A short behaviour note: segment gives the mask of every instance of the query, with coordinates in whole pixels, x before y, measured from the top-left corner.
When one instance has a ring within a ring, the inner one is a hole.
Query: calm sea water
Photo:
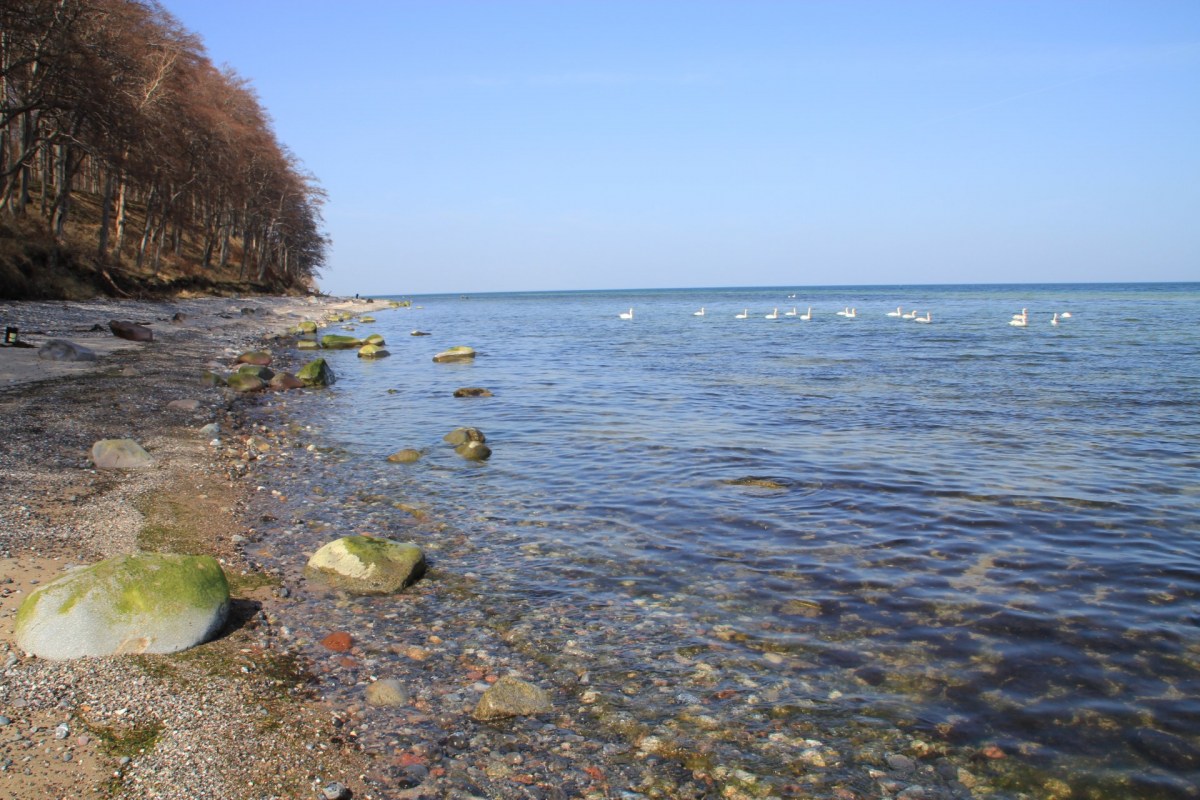
[[[994,745],[1007,754],[1007,790],[1066,797],[1049,778],[1067,783],[1078,797],[1192,797],[1200,773],[1200,284],[830,287],[503,294],[412,297],[417,308],[379,312],[357,331],[382,333],[393,357],[368,363],[349,351],[328,353],[340,380],[331,391],[289,408],[333,452],[323,510],[342,526],[430,543],[433,563],[474,582],[489,624],[554,667],[585,669],[613,715],[685,739],[700,730],[738,730],[704,746],[760,774],[785,774],[796,752],[770,746],[772,731],[855,744],[893,728],[967,753]],[[482,428],[495,455],[485,464],[464,463],[440,438],[460,424]],[[478,349],[474,362],[435,365],[430,356],[454,344]],[[398,498],[423,508],[424,519],[359,501],[365,496]],[[705,706],[712,719],[691,719],[698,685],[729,701]],[[405,446],[426,452],[417,466],[387,464],[384,457]],[[899,307],[933,315],[928,325],[885,315]],[[453,399],[460,386],[487,387],[492,399]],[[1025,329],[1008,323],[1024,307],[1030,314]]]

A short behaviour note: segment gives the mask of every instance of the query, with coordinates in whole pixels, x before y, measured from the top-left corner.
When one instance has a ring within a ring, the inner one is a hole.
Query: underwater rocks
[[[476,357],[476,352],[473,348],[464,346],[452,347],[433,356],[433,362],[451,362],[471,360]]]
[[[54,660],[136,653],[170,653],[189,648],[205,641],[224,624],[230,601],[226,577],[216,560],[209,556],[145,553],[119,556],[73,570],[33,592],[18,609],[15,632],[19,647],[40,657]]]
[[[464,387],[455,390],[454,397],[458,398],[479,397],[492,397],[493,393],[489,390],[485,388],[473,387]]]
[[[476,720],[487,721],[519,716],[532,716],[552,710],[552,704],[546,691],[532,684],[510,676],[504,676],[484,692],[472,714]]]
[[[309,559],[306,570],[308,574],[319,577],[334,586],[355,594],[391,594],[409,586],[424,575],[426,568],[425,555],[417,545],[364,535],[355,535],[341,538],[324,545]]]

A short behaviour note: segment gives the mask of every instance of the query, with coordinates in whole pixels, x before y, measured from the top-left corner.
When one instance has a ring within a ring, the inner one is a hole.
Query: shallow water
[[[467,581],[483,626],[553,668],[586,671],[610,718],[626,719],[761,775],[792,774],[797,740],[864,742],[887,726],[966,752],[993,745],[1008,755],[1000,789],[1045,797],[1048,776],[1067,782],[1079,797],[1189,797],[1200,780],[1200,420],[1200,284],[842,288],[418,296],[415,309],[379,310],[357,333],[381,332],[393,356],[376,362],[359,360],[353,350],[326,353],[340,379],[332,390],[290,403],[288,411],[329,454],[299,477],[293,512],[307,520],[278,537],[276,559],[319,545],[335,529],[419,540],[448,579]],[[460,424],[482,428],[495,455],[485,464],[464,463],[440,437]],[[434,364],[432,354],[463,343],[480,351],[473,363]],[[885,316],[898,306],[933,312],[930,326]],[[417,465],[387,464],[385,456],[407,446],[425,451]],[[486,386],[493,398],[454,399],[460,386]],[[1007,324],[1023,306],[1031,313],[1027,329]],[[351,613],[380,616],[385,606],[367,603]],[[396,502],[418,506],[429,516],[417,520]],[[697,723],[697,691],[709,698]],[[783,316],[794,306],[812,321]],[[1050,325],[1055,310],[1073,317]],[[856,306],[855,320],[834,312]]]

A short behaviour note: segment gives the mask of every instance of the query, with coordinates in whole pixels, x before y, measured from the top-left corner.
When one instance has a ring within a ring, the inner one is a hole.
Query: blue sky
[[[796,1],[369,2],[365,0],[163,0],[166,8],[203,39],[211,57],[252,81],[279,134],[330,194],[324,217],[334,245],[319,285],[335,295],[705,286],[1160,280],[1200,280],[1200,2],[961,0],[930,2]]]

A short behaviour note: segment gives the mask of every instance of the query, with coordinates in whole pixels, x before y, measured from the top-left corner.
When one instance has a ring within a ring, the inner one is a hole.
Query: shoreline
[[[255,297],[183,299],[176,301],[2,302],[0,318],[34,347],[50,339],[67,339],[96,352],[95,362],[70,363],[39,361],[36,348],[0,349],[0,413],[8,422],[0,469],[0,673],[0,798],[116,796],[168,798],[317,797],[324,787],[337,781],[361,798],[367,758],[338,730],[339,720],[313,690],[306,666],[283,645],[273,627],[277,580],[254,569],[236,545],[251,524],[246,515],[255,455],[238,399],[201,384],[204,369],[229,369],[236,353],[259,345],[304,318],[319,319],[326,311],[368,307],[365,302],[326,298]],[[169,656],[140,655],[53,662],[23,655],[12,642],[13,614],[29,591],[67,568],[140,548],[213,554],[227,573],[233,598],[230,620],[212,642]],[[148,470],[98,471],[87,462],[91,442],[126,436],[139,441],[156,460]],[[107,329],[110,318],[149,324],[156,336],[148,345],[116,339]],[[221,425],[222,446],[216,449],[198,430],[211,421]]]

